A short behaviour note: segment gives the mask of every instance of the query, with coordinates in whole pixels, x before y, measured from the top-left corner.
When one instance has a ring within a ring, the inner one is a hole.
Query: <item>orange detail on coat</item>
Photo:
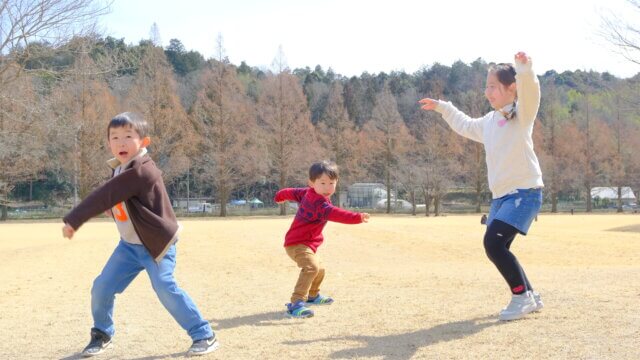
[[[115,209],[114,214],[115,219],[121,222],[124,222],[128,220],[128,218],[126,212],[125,213],[123,206],[123,202],[119,203],[113,208]]]

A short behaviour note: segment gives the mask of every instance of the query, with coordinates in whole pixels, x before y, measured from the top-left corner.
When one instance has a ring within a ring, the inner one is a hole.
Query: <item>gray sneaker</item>
[[[506,308],[501,311],[499,315],[499,320],[506,321],[519,319],[523,317],[527,314],[537,309],[536,303],[532,293],[529,291],[525,292],[525,293],[517,295],[516,294],[512,295],[511,301]]]
[[[540,311],[544,306],[544,304],[542,300],[541,301],[541,296],[538,292],[534,291],[533,290],[532,294],[536,304],[536,309],[533,311]]]
[[[96,328],[91,328],[91,338],[90,342],[84,349],[81,354],[82,357],[90,357],[95,356],[100,354],[111,345],[111,337],[102,331]]]
[[[220,346],[215,335],[209,338],[198,340],[193,342],[187,353],[188,356],[198,356],[202,355],[207,354],[215,350]]]

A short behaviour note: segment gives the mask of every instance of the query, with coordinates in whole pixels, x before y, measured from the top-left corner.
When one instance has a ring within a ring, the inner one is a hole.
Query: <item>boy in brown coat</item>
[[[94,323],[91,333],[91,340],[81,355],[87,357],[102,353],[111,343],[111,338],[114,334],[113,313],[115,295],[123,292],[126,288],[142,270],[146,270],[150,278],[153,288],[161,302],[174,318],[193,340],[187,355],[202,355],[217,349],[218,343],[208,321],[204,319],[189,295],[177,286],[173,273],[176,265],[176,244],[179,226],[174,213],[159,169],[147,154],[146,148],[150,142],[147,132],[148,125],[142,118],[132,113],[123,113],[113,117],[108,126],[108,143],[114,158],[108,162],[113,169],[113,177],[104,184],[96,189],[64,217],[63,236],[70,239],[82,224],[101,213],[106,212],[113,217],[119,231],[121,240],[100,274],[93,283],[91,304]]]

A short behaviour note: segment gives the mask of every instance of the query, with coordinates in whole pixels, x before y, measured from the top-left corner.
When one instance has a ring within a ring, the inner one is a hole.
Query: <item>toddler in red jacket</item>
[[[330,198],[335,192],[338,179],[338,170],[336,165],[326,160],[312,164],[309,170],[308,188],[288,188],[278,191],[274,199],[278,204],[288,201],[296,201],[299,206],[293,222],[285,237],[284,247],[289,257],[294,261],[301,270],[291,298],[291,302],[287,304],[287,313],[289,317],[304,318],[313,316],[313,311],[306,305],[329,305],[334,301],[331,297],[320,295],[320,285],[323,280],[325,271],[316,252],[324,240],[322,231],[327,222],[331,221],[349,224],[357,224],[369,221],[370,214],[351,212],[332,205]]]

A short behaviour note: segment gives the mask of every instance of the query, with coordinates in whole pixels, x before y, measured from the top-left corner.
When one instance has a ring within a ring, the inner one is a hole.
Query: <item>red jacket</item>
[[[316,193],[313,188],[288,188],[278,191],[274,199],[276,202],[289,201],[295,201],[299,203],[299,207],[292,224],[285,237],[284,247],[295,245],[303,244],[309,247],[315,252],[322,243],[324,239],[321,233],[328,220],[348,224],[358,224],[362,222],[362,217],[360,213],[351,212],[331,205],[330,199]]]

